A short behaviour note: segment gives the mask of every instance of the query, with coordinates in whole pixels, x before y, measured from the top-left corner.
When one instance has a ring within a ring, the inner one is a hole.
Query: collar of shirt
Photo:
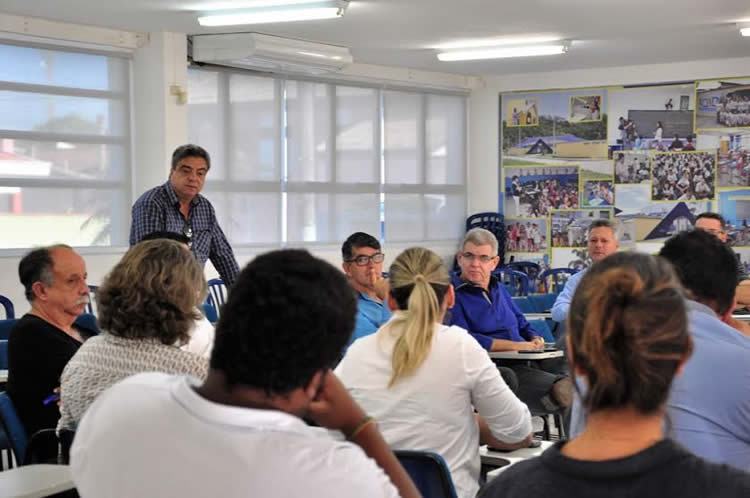
[[[480,286],[471,282],[463,280],[459,273],[454,273],[452,277],[452,282],[455,291],[458,291],[483,292],[487,294],[491,294],[493,290],[499,283],[498,279],[493,275],[490,276],[490,281],[487,290]]]
[[[165,192],[169,200],[171,205],[177,206],[179,208],[180,203],[177,195],[172,186],[170,181],[168,180],[163,186]],[[191,200],[191,208],[197,206],[202,201],[202,197],[199,193]]]

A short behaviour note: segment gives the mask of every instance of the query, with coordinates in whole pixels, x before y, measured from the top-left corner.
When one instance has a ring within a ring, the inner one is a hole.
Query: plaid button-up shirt
[[[144,193],[134,204],[132,210],[132,222],[129,241],[132,246],[154,231],[167,231],[189,235],[191,242],[191,249],[202,265],[209,258],[226,285],[231,287],[240,271],[232,249],[218,223],[213,207],[207,199],[199,194],[192,200],[187,220],[180,211],[179,199],[169,181]]]

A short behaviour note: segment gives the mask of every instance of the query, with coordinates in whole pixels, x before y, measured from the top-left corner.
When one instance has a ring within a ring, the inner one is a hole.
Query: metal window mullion
[[[77,143],[97,145],[101,144],[108,145],[127,145],[130,137],[124,136],[94,135],[70,134],[47,132],[33,132],[16,130],[0,129],[0,137],[5,138],[43,142],[60,142]]]
[[[424,92],[421,95],[417,119],[417,159],[421,180],[421,184],[424,188],[428,186],[428,172],[427,159],[428,155],[427,150],[426,126],[428,97]],[[428,215],[425,195],[421,194],[423,221],[423,236],[426,240],[428,232]]]
[[[71,179],[29,178],[7,177],[0,177],[0,185],[7,187],[32,188],[43,188],[48,189],[52,188],[67,189],[121,189],[123,185],[124,181],[112,180],[83,180],[79,178]]]
[[[274,131],[277,148],[276,162],[277,171],[279,176],[279,199],[278,203],[279,215],[279,230],[280,238],[279,242],[282,246],[286,245],[288,238],[288,222],[287,218],[288,212],[288,194],[286,190],[287,159],[286,120],[286,102],[285,93],[286,87],[284,78],[274,78],[274,92],[276,107],[275,129]]]
[[[337,152],[337,132],[338,128],[337,109],[338,104],[337,97],[336,85],[330,83],[326,83],[327,90],[329,93],[329,108],[330,118],[328,143],[330,147],[330,158],[331,162],[330,167],[330,173],[331,183],[336,187],[338,186],[337,167],[338,169]],[[329,214],[329,225],[331,231],[330,236],[333,240],[338,233],[338,218],[336,214],[338,211],[338,195],[332,195],[331,208]]]
[[[121,92],[106,90],[100,90],[71,87],[64,87],[53,85],[47,85],[4,81],[0,80],[0,91],[7,91],[23,93],[51,95],[75,97],[104,99],[109,100],[126,100],[127,96],[127,92]]]
[[[377,105],[377,118],[373,127],[374,131],[374,148],[378,153],[377,157],[378,171],[377,178],[379,178],[377,194],[378,211],[378,227],[380,234],[379,240],[386,242],[385,231],[387,220],[383,219],[382,227],[380,222],[381,202],[383,203],[383,212],[385,212],[385,199],[384,195],[385,175],[385,139],[384,134],[385,128],[384,124],[385,116],[385,97],[383,89],[377,89],[378,104]]]

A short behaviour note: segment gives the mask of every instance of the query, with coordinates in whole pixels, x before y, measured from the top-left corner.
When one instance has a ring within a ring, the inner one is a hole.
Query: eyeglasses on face
[[[375,263],[379,263],[383,262],[384,258],[384,253],[376,253],[370,256],[364,255],[359,255],[346,261],[350,263],[354,263],[358,266],[367,266],[370,262]]]
[[[472,263],[477,258],[481,263],[486,264],[492,261],[496,256],[482,255],[476,255],[470,252],[464,252],[460,254],[462,258]]]

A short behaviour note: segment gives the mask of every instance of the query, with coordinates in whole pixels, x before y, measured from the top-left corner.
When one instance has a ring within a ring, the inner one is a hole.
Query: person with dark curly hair
[[[73,357],[63,371],[61,378],[61,416],[58,429],[74,429],[91,403],[106,389],[124,378],[142,372],[156,371],[205,378],[208,366],[206,358],[179,349],[189,340],[194,321],[200,316],[195,307],[205,298],[207,288],[201,266],[184,245],[174,241],[162,239],[139,243],[130,250],[107,276],[97,292],[98,320],[102,333],[86,342]]]
[[[185,377],[148,372],[129,378],[105,392],[92,405],[79,426],[71,452],[71,471],[81,496],[221,496],[225,498],[313,496],[332,498],[359,496],[416,498],[419,493],[385,442],[372,418],[363,412],[331,370],[355,327],[356,300],[342,272],[302,250],[279,250],[256,257],[240,274],[221,313],[207,379],[201,383]],[[341,431],[349,441],[335,441],[326,431],[306,426],[304,416],[323,427]],[[154,449],[169,447],[169,459]]]

